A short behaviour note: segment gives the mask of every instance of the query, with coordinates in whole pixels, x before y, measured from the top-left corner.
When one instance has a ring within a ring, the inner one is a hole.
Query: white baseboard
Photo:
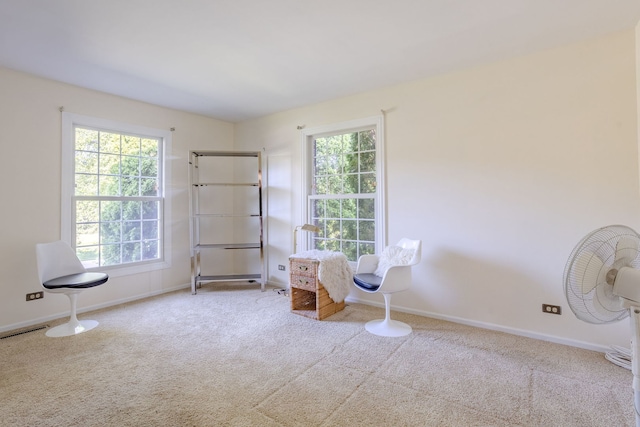
[[[554,336],[516,328],[512,328],[501,325],[467,319],[454,316],[449,316],[431,312],[403,307],[393,306],[392,310],[437,319],[470,326],[512,334],[554,343],[605,353],[611,350],[604,346],[596,345],[591,343]],[[356,303],[384,308],[384,303],[374,302],[351,297],[347,297],[346,302]]]
[[[78,314],[89,312],[118,305],[167,293],[191,287],[189,283],[165,289],[116,300],[109,301],[104,303],[85,307],[77,309]],[[0,333],[19,330],[42,324],[69,316],[69,311],[67,311],[52,315],[29,320],[0,327]]]
[[[77,309],[78,314],[89,312],[114,306],[159,295],[183,289],[190,288],[191,284],[187,283],[187,284],[178,285],[173,287],[121,299],[109,301],[101,304],[98,304]],[[4,333],[12,331],[16,331],[35,326],[40,325],[69,316],[69,310],[61,313],[29,320],[0,327],[0,333]],[[271,282],[268,282],[264,285],[276,288],[287,288],[289,284],[283,284]]]
[[[531,331],[514,328],[452,316],[404,307],[393,306],[393,310],[465,325],[517,335],[554,343],[600,352],[604,353],[611,350],[604,346],[595,345],[591,343],[538,333]],[[190,288],[190,283],[138,295],[78,309],[78,313],[84,313],[159,295],[183,289]],[[45,323],[65,317],[69,315],[68,311],[56,314],[0,327],[0,333],[22,329]],[[355,298],[349,296],[344,300],[348,303],[356,303],[384,308],[384,304]],[[288,284],[284,284],[271,281],[265,285],[277,288],[288,288]]]

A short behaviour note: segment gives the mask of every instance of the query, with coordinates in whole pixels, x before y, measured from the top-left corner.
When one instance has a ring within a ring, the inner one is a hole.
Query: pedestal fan
[[[630,316],[632,333],[631,346],[631,361],[632,369],[636,426],[640,427],[640,288],[640,235],[631,228],[620,225],[612,225],[595,230],[583,238],[572,251],[564,271],[564,290],[570,308],[578,318],[586,322],[597,324],[613,323]]]

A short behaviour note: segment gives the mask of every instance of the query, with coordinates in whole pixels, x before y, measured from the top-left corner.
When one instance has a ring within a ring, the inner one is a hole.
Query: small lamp
[[[293,231],[293,254],[297,253],[297,234],[298,230],[308,231],[311,232],[316,233],[320,232],[320,228],[314,225],[310,224],[300,225],[295,227]],[[289,295],[289,289],[281,289],[277,291],[280,294]]]
[[[297,234],[298,230],[309,231],[309,232],[318,233],[320,232],[320,228],[314,225],[310,224],[303,224],[305,225],[300,225],[295,227],[293,233],[293,253],[297,253]]]

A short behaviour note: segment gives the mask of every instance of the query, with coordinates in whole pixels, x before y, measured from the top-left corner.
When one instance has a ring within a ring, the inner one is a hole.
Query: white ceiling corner
[[[640,1],[636,0],[345,0],[310,1],[306,0],[116,0],[102,1],[70,0],[3,0],[0,4],[0,66],[76,85],[159,105],[236,122],[322,101],[583,40],[634,27],[640,19]]]

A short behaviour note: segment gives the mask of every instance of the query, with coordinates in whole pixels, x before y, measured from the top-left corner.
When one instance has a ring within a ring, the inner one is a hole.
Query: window
[[[310,236],[311,246],[316,249],[342,251],[350,261],[356,262],[360,255],[376,253],[377,248],[382,246],[384,236],[382,176],[382,121],[378,117],[359,121],[350,122],[321,129],[312,129],[304,133],[307,189],[306,200],[306,215],[307,221],[319,227],[321,232]]]
[[[63,239],[68,240],[85,267],[134,267],[147,264],[161,264],[166,261],[165,250],[168,235],[164,228],[167,218],[164,200],[165,195],[164,154],[170,141],[170,132],[144,128],[76,115],[63,112],[63,190]],[[135,271],[144,271],[154,268],[142,268]]]

